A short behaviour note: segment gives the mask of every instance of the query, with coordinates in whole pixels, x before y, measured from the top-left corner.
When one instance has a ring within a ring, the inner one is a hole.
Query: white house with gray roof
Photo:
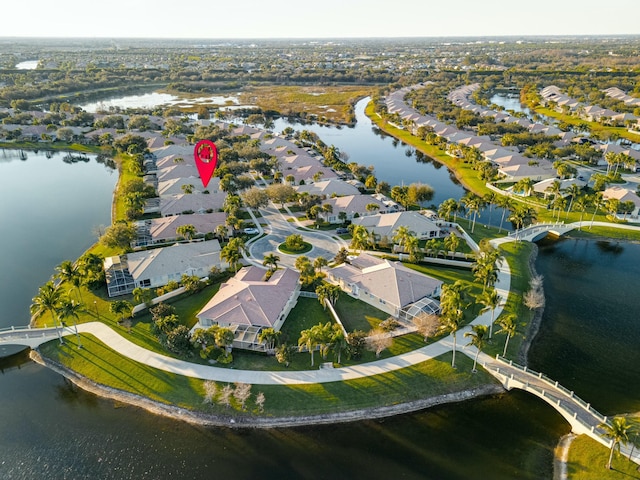
[[[420,239],[440,238],[441,234],[441,230],[436,223],[420,213],[413,211],[402,211],[404,212],[388,213],[364,216],[352,219],[352,224],[364,226],[370,232],[374,234],[379,238],[386,238],[390,241],[395,234],[395,231],[401,226],[405,226]]]
[[[209,241],[178,244],[168,247],[136,252],[119,256],[107,257],[104,262],[108,293],[110,297],[131,293],[136,287],[147,288],[155,288],[163,286],[172,281],[180,281],[182,275],[205,277],[213,267],[224,269],[228,268],[228,264],[220,259],[220,245],[217,239]]]
[[[348,262],[327,270],[327,281],[340,286],[342,290],[351,296],[367,303],[397,318],[400,314],[402,309],[419,301],[426,297],[432,298],[438,296],[443,282],[405,267],[402,263],[385,260],[363,253]]]

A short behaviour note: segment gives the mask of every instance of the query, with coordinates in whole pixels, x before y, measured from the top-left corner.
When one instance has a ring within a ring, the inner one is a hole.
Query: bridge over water
[[[573,433],[587,435],[601,444],[609,448],[612,442],[602,436],[604,431],[599,425],[609,423],[609,418],[603,415],[596,410],[587,402],[578,397],[574,392],[569,390],[540,372],[536,372],[499,356],[493,358],[485,354],[481,354],[481,362],[485,369],[502,383],[507,390],[515,388],[523,390],[540,398],[560,413],[571,426]],[[620,452],[640,465],[640,452],[629,443],[620,445]]]
[[[23,327],[12,327],[0,330],[0,346],[9,345],[16,345],[35,349],[42,344],[58,337],[57,331],[61,328],[33,328],[29,326]],[[68,327],[62,327],[61,335],[68,335],[76,332]]]

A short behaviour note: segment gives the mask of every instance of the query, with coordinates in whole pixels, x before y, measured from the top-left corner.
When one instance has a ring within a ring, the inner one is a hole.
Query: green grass
[[[398,404],[431,396],[454,392],[494,382],[486,372],[471,373],[472,361],[463,355],[457,356],[457,370],[450,367],[451,355],[447,354],[439,358],[397,371],[350,381],[308,385],[274,386],[262,385],[253,387],[254,398],[259,390],[265,394],[265,416],[319,414]],[[204,387],[202,381],[161,371],[122,357],[90,335],[82,335],[83,349],[76,349],[75,337],[69,337],[64,345],[59,346],[56,339],[41,346],[40,350],[42,354],[101,384],[143,396],[161,402],[215,414],[251,415],[258,413],[253,399],[248,402],[248,411],[243,413],[235,402],[228,408],[215,404],[203,404]],[[225,384],[218,384],[219,391]]]
[[[630,461],[625,457],[615,451],[612,463],[612,470],[607,470],[606,466],[608,459],[610,450],[589,437],[585,435],[581,435],[573,440],[570,447],[567,464],[568,478],[571,480],[619,480],[640,479],[640,473],[638,470],[638,465]]]
[[[300,332],[320,323],[324,324],[328,322],[333,322],[332,318],[328,310],[324,310],[317,299],[305,297],[299,297],[296,305],[289,314],[281,330],[282,332],[281,341],[297,346],[298,339],[300,338]]]
[[[288,248],[287,247],[285,243],[281,243],[278,247],[278,250],[282,252],[283,253],[291,255],[298,255],[306,253],[310,251],[313,247],[310,243],[306,242],[303,242],[303,248],[296,250],[292,250]]]
[[[362,330],[366,332],[378,326],[382,321],[386,320],[390,315],[364,302],[354,298],[343,292],[341,292],[339,299],[334,307],[344,326],[347,331],[351,332],[355,330]]]
[[[601,227],[595,226],[591,228],[585,227],[581,230],[573,230],[566,235],[573,238],[584,238],[603,237],[609,239],[629,241],[637,242],[640,241],[640,231],[635,231],[612,227]]]

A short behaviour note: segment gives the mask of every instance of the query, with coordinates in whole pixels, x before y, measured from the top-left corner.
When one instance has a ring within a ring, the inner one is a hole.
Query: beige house
[[[292,308],[296,305],[300,290],[299,273],[289,268],[277,269],[269,279],[265,280],[266,270],[256,266],[243,267],[235,276],[221,286],[219,290],[197,314],[198,322],[194,328],[207,328],[214,325],[231,328],[235,333],[234,347],[257,350],[264,349],[264,345],[260,345],[257,339],[259,332],[264,328],[272,328],[279,331]]]
[[[340,286],[342,290],[351,296],[371,305],[397,318],[401,315],[401,310],[427,297],[432,298],[438,296],[443,282],[405,267],[402,263],[386,260],[364,253],[346,263],[327,270],[327,281]]]
[[[385,237],[391,240],[400,226],[405,226],[420,239],[438,238],[441,234],[441,230],[436,223],[420,213],[413,211],[404,211],[400,212],[372,215],[355,218],[351,221],[355,225],[359,225],[363,226],[370,232],[374,234],[379,238]]]

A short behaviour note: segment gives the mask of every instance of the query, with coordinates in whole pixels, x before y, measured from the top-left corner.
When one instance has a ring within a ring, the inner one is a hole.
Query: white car
[[[252,235],[260,233],[258,232],[260,231],[256,228],[255,228],[249,227],[251,228],[246,228],[242,231],[246,234]]]

